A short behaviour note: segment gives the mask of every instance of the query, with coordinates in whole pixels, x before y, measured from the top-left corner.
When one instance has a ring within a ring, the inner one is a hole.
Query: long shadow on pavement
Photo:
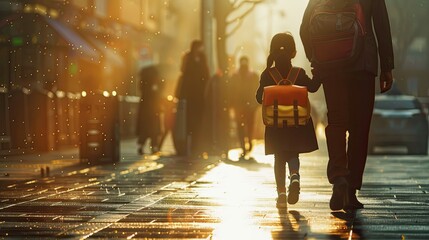
[[[344,226],[338,226],[337,231],[338,232],[333,232],[330,236],[331,239],[344,239],[345,236],[347,236],[347,239],[367,239],[364,234],[364,230],[362,227],[362,217],[363,217],[359,210],[355,211],[337,212],[331,212],[332,216],[339,219],[344,220]]]
[[[310,231],[311,233],[310,227],[308,224],[308,220],[297,211],[289,211],[289,213],[287,209],[278,209],[279,219],[280,217],[281,230],[276,230],[278,229],[272,231],[272,239],[305,239]]]

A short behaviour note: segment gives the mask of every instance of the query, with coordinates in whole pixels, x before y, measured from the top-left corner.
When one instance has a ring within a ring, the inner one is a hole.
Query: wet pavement
[[[328,205],[331,189],[325,175],[327,159],[325,147],[322,142],[322,151],[301,156],[302,189],[299,203],[281,211],[275,208],[275,186],[271,158],[263,156],[262,145],[258,145],[253,154],[257,162],[236,162],[237,151],[230,151],[230,160],[224,162],[214,156],[208,159],[187,159],[151,156],[139,157],[130,151],[124,154],[121,163],[113,165],[87,166],[72,164],[55,172],[50,177],[20,176],[0,177],[0,238],[15,239],[54,239],[58,238],[77,239],[144,239],[151,238],[174,239],[380,239],[429,239],[429,158],[405,156],[374,156],[369,158],[363,190],[359,192],[359,198],[366,204],[365,209],[355,212],[331,212]]]

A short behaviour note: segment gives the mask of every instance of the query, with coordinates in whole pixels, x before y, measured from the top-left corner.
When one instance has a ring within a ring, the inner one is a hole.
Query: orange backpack
[[[276,85],[264,87],[264,89],[262,109],[263,121],[266,126],[281,128],[286,127],[306,126],[310,119],[311,108],[308,96],[308,92],[306,87],[294,85],[297,79],[301,69],[300,68],[292,67],[286,79],[283,78],[279,71],[275,68],[270,68],[269,71],[271,77],[276,83]],[[282,85],[283,82],[287,85]]]

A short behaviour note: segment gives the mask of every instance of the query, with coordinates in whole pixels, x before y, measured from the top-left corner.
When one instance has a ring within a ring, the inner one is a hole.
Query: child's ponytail
[[[267,65],[266,69],[269,70],[267,69],[271,68],[274,63],[274,59],[273,54],[269,54],[268,58],[267,59]]]
[[[295,42],[293,36],[289,33],[279,33],[274,36],[271,42],[270,49],[270,53],[267,59],[267,69],[271,68],[274,62],[283,59],[291,60],[295,55],[296,51],[296,47]]]

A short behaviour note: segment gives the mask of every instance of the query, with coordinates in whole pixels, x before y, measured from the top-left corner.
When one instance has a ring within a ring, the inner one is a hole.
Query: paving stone
[[[141,158],[128,153],[128,158],[116,165],[82,166],[45,178],[0,179],[0,238],[66,239],[145,239],[149,238],[166,239],[311,239],[429,239],[429,173],[429,158],[405,156],[374,156],[369,158],[363,187],[358,196],[365,204],[365,209],[355,212],[330,212],[328,204],[332,189],[326,178],[327,157],[325,148],[318,152],[301,156],[301,190],[300,201],[284,210],[275,209],[276,197],[272,159],[263,156],[259,146],[253,155],[260,163],[243,163],[230,160],[222,162],[219,158],[203,159],[190,159],[145,157]]]

